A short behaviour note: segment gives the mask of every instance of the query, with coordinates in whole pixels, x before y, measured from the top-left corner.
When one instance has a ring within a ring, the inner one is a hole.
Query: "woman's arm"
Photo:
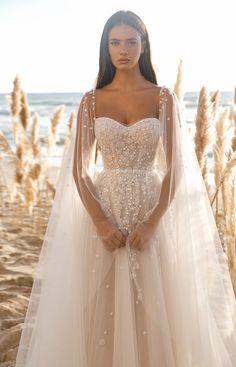
[[[158,203],[154,209],[151,213],[146,222],[152,226],[156,226],[163,215],[171,203],[175,195],[177,184],[175,168],[176,161],[174,155],[178,152],[175,152],[176,146],[176,140],[175,128],[174,124],[177,124],[176,117],[179,121],[179,112],[176,108],[177,106],[175,101],[174,103],[174,94],[165,89],[164,96],[164,102],[159,103],[165,103],[165,107],[160,107],[165,109],[165,120],[166,124],[164,128],[165,129],[166,141],[165,145],[166,159],[167,170],[161,185],[161,190]]]
[[[113,251],[120,247],[124,246],[126,238],[122,233],[111,221],[105,214],[102,209],[99,198],[90,175],[89,169],[91,164],[95,169],[95,158],[94,151],[95,153],[94,145],[96,140],[94,134],[93,119],[91,105],[91,93],[86,93],[81,102],[77,117],[77,127],[75,145],[73,168],[73,176],[79,194],[84,206],[91,218],[96,228],[97,233],[108,251]]]
[[[73,175],[76,186],[79,194],[84,206],[88,212],[92,220],[95,225],[107,219],[101,207],[95,188],[91,179],[89,175],[89,163],[91,159],[91,156],[95,139],[93,134],[88,130],[90,126],[84,126],[85,121],[83,121],[85,113],[84,111],[85,107],[89,112],[91,103],[91,94],[87,93],[83,97],[81,101],[77,116],[77,124],[75,146],[74,154],[73,171]],[[90,139],[86,138],[85,134],[90,134]],[[83,143],[83,138],[86,143],[86,147]],[[91,116],[88,116],[88,119],[91,119]],[[81,130],[85,128],[85,132]]]

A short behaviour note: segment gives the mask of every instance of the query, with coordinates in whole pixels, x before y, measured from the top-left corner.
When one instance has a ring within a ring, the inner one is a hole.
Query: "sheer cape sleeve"
[[[236,358],[235,346],[236,342],[236,304],[226,256],[221,243],[205,185],[194,149],[194,144],[190,140],[178,100],[174,92],[164,86],[160,88],[159,127],[159,142],[157,146],[153,169],[157,174],[158,194],[151,209],[146,212],[143,221],[148,221],[156,227],[149,245],[142,255],[131,249],[128,242],[126,248],[128,255],[131,276],[135,277],[135,283],[137,290],[142,289],[141,282],[138,278],[136,268],[137,264],[135,259],[140,258],[140,264],[145,268],[145,256],[152,255],[155,260],[157,251],[165,263],[165,271],[167,275],[171,294],[169,302],[175,305],[178,318],[176,329],[181,328],[183,339],[190,350],[194,355],[195,342],[194,337],[198,335],[197,340],[204,340],[204,334],[216,328],[231,357]],[[79,159],[77,164],[78,168],[78,175],[74,170],[74,178],[83,203],[94,222],[105,219],[101,203],[94,189],[94,183],[96,179],[96,139],[94,132],[95,111],[94,113],[95,98],[94,91],[90,91],[82,100],[77,136],[80,136],[75,153]],[[205,309],[214,318],[214,322],[207,320],[200,314]],[[191,328],[191,336],[186,322],[186,307],[195,315],[192,320],[189,312],[188,324]],[[149,284],[155,284],[155,274],[149,271]],[[114,254],[118,263],[122,256],[118,249]],[[196,330],[197,323],[202,324],[202,329]],[[147,310],[151,305],[145,304],[145,296],[143,303]],[[180,348],[180,354],[186,353]],[[155,267],[161,265],[156,262]],[[155,322],[155,314],[152,321]]]
[[[235,366],[236,356],[236,328],[236,303],[227,261],[227,256],[222,246],[207,192],[195,152],[194,145],[190,138],[176,95],[168,88],[162,86],[160,94],[160,138],[157,150],[155,169],[161,177],[160,192],[152,209],[146,213],[145,219],[156,225],[156,232],[154,236],[156,242],[160,244],[160,255],[172,275],[175,286],[170,288],[173,295],[172,301],[179,315],[179,323],[183,325],[186,315],[183,310],[192,310],[195,315],[192,320],[188,316],[189,334],[186,328],[183,339],[190,347],[190,355],[194,355],[194,336],[198,335],[200,341],[206,339],[209,332],[214,335],[216,331],[230,356],[225,365]],[[212,362],[209,354],[203,356],[199,364],[203,361],[207,361],[206,365],[210,366]],[[214,364],[220,364],[220,351]],[[199,312],[207,312],[207,317],[201,316]],[[163,232],[167,232],[167,237],[163,237]],[[205,320],[200,327],[201,318]],[[190,358],[189,362],[190,366],[192,362]]]
[[[183,168],[183,163],[181,160],[180,138],[181,130],[181,123],[180,110],[177,98],[174,93],[167,88],[162,87],[160,93],[159,102],[160,138],[156,156],[156,161],[154,165],[156,172],[162,176],[162,180],[160,192],[157,201],[151,210],[146,213],[145,220],[149,217],[148,222],[156,226],[159,222],[161,218],[166,211],[177,194],[178,186],[179,185],[184,173]],[[162,162],[162,169],[160,166],[160,162]]]
[[[53,204],[38,263],[34,273],[34,281],[25,318],[16,360],[16,367],[62,367],[69,366],[88,367],[97,365],[100,348],[110,350],[105,343],[114,340],[110,365],[136,367],[140,365],[139,347],[147,346],[149,361],[156,361],[160,355],[164,356],[162,365],[170,367],[208,366],[221,367],[236,367],[236,303],[226,257],[222,247],[207,193],[195,153],[194,146],[190,139],[175,95],[169,88],[161,87],[160,94],[159,137],[153,169],[156,173],[156,185],[159,193],[143,220],[150,220],[156,227],[149,244],[143,252],[133,251],[128,245],[109,253],[103,245],[95,230],[96,223],[106,220],[99,197],[96,192],[96,176],[99,169],[96,159],[96,137],[94,131],[94,92],[90,91],[84,94],[79,107],[77,124],[73,124],[69,141],[62,161]],[[107,329],[107,320],[111,320],[115,327]]]
[[[76,132],[74,132],[75,136],[74,162],[73,165],[73,175],[77,189],[84,206],[95,225],[100,222],[107,219],[101,207],[99,198],[95,190],[94,184],[96,177],[96,167],[95,163],[96,153],[96,138],[94,132],[94,122],[95,118],[94,111],[94,95],[92,91],[84,94],[81,101],[78,112]]]

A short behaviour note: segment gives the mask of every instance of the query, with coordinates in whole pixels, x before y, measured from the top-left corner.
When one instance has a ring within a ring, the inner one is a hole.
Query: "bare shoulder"
[[[136,93],[141,93],[139,94],[146,93],[153,93],[158,95],[159,96],[160,91],[162,87],[158,85],[153,83],[146,80],[138,89],[135,89],[131,92]],[[103,97],[105,98],[108,96],[114,96],[117,94],[121,93],[121,91],[111,83],[101,88],[97,88],[96,91],[96,96],[97,96],[102,99]]]

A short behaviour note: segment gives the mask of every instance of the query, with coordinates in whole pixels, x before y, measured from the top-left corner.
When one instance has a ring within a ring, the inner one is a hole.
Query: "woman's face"
[[[108,40],[108,49],[113,65],[118,69],[123,70],[127,70],[132,68],[137,65],[140,57],[144,50],[145,44],[141,39],[141,35],[136,29],[125,24],[121,24],[115,26],[110,30]]]

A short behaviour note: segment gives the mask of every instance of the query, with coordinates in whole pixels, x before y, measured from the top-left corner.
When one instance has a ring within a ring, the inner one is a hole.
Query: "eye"
[[[120,43],[117,41],[111,41],[110,44],[113,45],[118,45]]]

